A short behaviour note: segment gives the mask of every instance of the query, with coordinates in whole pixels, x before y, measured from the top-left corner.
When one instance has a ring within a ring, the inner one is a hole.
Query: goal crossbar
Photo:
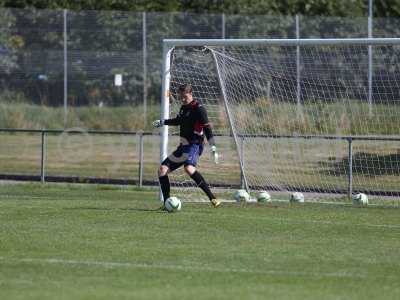
[[[228,46],[251,45],[268,45],[291,46],[314,45],[400,45],[400,38],[344,38],[336,39],[330,38],[332,39],[164,39],[163,42],[165,47],[184,46]]]

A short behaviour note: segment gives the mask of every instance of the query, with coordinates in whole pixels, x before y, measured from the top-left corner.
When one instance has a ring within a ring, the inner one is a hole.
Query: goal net
[[[177,87],[181,84],[188,83],[192,84],[194,97],[206,106],[216,136],[216,142],[221,156],[219,165],[214,165],[210,158],[206,147],[198,167],[215,191],[223,193],[222,198],[231,198],[232,191],[241,187],[254,193],[258,190],[267,190],[277,199],[287,199],[291,192],[303,192],[309,200],[344,198],[352,193],[363,192],[383,198],[398,199],[400,194],[399,176],[400,172],[400,44],[398,39],[344,39],[340,40],[227,40],[174,40],[166,41],[164,85],[164,117],[175,116],[181,104],[177,94]],[[205,198],[189,177],[180,170],[170,175],[174,190],[183,200],[200,200]],[[178,145],[178,128],[169,126],[169,130],[164,130],[164,145],[163,158]]]

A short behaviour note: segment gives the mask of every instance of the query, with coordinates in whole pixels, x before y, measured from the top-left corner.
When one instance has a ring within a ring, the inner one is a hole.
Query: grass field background
[[[139,135],[92,135],[84,133],[86,129],[151,130],[155,136],[144,136],[143,179],[148,182],[157,182],[160,143],[159,130],[151,127],[150,121],[159,117],[159,105],[149,105],[147,123],[143,122],[143,106],[111,107],[70,107],[66,126],[82,128],[83,135],[48,134],[46,141],[45,176],[78,177],[82,183],[87,178],[123,179],[139,181]],[[265,138],[249,138],[244,141],[243,165],[249,186],[271,190],[292,190],[329,192],[338,191],[345,193],[348,189],[349,164],[348,141],[340,139]],[[395,137],[399,134],[400,111],[397,105],[374,104],[372,117],[366,103],[347,100],[323,103],[308,101],[302,106],[302,115],[298,114],[298,105],[285,102],[274,102],[265,98],[257,98],[253,102],[233,105],[239,132],[271,134],[287,134],[293,136],[304,134],[356,135],[371,134]],[[362,191],[368,194],[392,195],[396,200],[394,204],[399,205],[400,141],[371,141],[353,140],[352,180],[353,192]],[[27,175],[40,175],[41,134],[11,133],[2,133],[0,135],[0,174]],[[6,103],[0,104],[0,122],[4,127],[33,128],[64,128],[63,108],[45,107],[23,103]],[[221,161],[217,167],[211,161],[206,147],[198,168],[212,186],[230,186],[236,188],[241,185],[238,155],[231,137],[217,136],[216,140]],[[229,134],[229,126],[222,106],[216,102],[207,106],[216,133]],[[181,187],[194,187],[193,181],[182,172],[171,176],[172,181]],[[179,141],[175,138],[170,138],[169,153],[174,150]],[[171,108],[176,111],[180,103],[174,102]],[[180,196],[186,196],[186,189]],[[176,134],[177,128],[171,128]],[[258,116],[253,119],[248,115]]]
[[[268,298],[295,299],[400,299],[400,210],[395,208],[382,208],[376,207],[358,208],[347,205],[325,205],[317,204],[293,205],[286,203],[241,206],[226,202],[221,209],[214,209],[207,204],[184,203],[181,213],[170,214],[154,210],[159,206],[156,190],[91,185],[33,184],[3,184],[0,189],[0,299],[264,299]]]
[[[325,99],[321,101],[305,101],[302,107],[302,115],[298,115],[298,106],[294,103],[274,101],[263,96],[252,101],[232,105],[235,116],[235,122],[243,132],[258,134],[271,134],[284,135],[296,133],[301,134],[338,134],[338,128],[343,135],[398,135],[400,126],[400,110],[399,105],[386,103],[374,103],[373,108],[373,114],[370,116],[368,104],[354,99],[340,100],[330,102]],[[152,121],[160,117],[160,104],[149,104],[146,109],[141,105],[110,107],[84,106],[69,106],[67,118],[64,118],[64,107],[58,107],[35,105],[28,103],[15,103],[10,100],[6,101],[0,96],[0,128],[51,129],[72,128],[76,127],[93,130],[104,130],[149,131],[153,130]],[[208,109],[209,115],[215,129],[225,133],[229,127],[224,108],[223,103],[218,103],[216,99],[208,99]],[[172,102],[171,118],[179,112],[180,102]],[[248,115],[259,116],[261,113],[262,117],[249,119]],[[146,118],[143,116],[146,110]]]

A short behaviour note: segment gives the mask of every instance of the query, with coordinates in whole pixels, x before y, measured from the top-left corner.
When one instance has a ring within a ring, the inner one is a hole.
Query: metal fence
[[[9,151],[2,151],[0,157],[2,165],[0,179],[51,182],[103,183],[136,185],[140,187],[144,185],[158,185],[158,179],[155,174],[158,167],[159,145],[160,135],[150,132],[98,131],[87,131],[79,129],[72,129],[68,131],[52,130],[0,129],[0,134],[9,147]],[[343,184],[334,183],[328,186],[324,184],[320,174],[314,174],[316,182],[321,184],[305,185],[285,185],[285,190],[329,194],[346,194],[350,197],[355,192],[365,192],[370,195],[400,197],[400,191],[391,180],[386,180],[384,184],[375,182],[371,180],[366,183],[359,179],[360,174],[355,174],[362,163],[363,168],[370,168],[376,162],[358,157],[355,148],[354,143],[361,142],[390,143],[400,144],[400,137],[323,136],[303,135],[292,136],[262,135],[239,135],[242,161],[246,169],[246,149],[251,149],[254,138],[300,140],[345,142],[347,150],[343,157],[342,174],[337,176]],[[220,176],[208,177],[210,182],[214,187],[235,188],[243,187],[243,177],[241,173],[236,179],[221,180]],[[251,186],[252,189],[280,190],[276,186]],[[218,135],[219,140],[225,139],[232,140],[231,136]],[[223,152],[234,151],[231,147],[221,147]],[[393,179],[399,170],[397,166],[393,166]],[[237,165],[236,170],[241,169]]]
[[[128,129],[143,129],[148,122],[148,116],[153,114],[160,98],[161,82],[162,39],[167,38],[337,38],[372,37],[400,37],[400,19],[384,19],[324,17],[208,14],[174,13],[146,13],[111,11],[88,11],[0,9],[0,104],[11,103],[16,105],[26,103],[36,105],[36,113],[42,114],[46,119],[53,118],[53,122],[32,117],[29,121],[20,122],[14,118],[0,119],[0,127],[31,128],[59,128],[81,126],[83,117],[72,109],[79,107],[96,107],[100,108],[132,106],[141,122],[129,125]],[[46,107],[59,108],[55,116],[46,115]],[[93,124],[92,128],[126,129],[124,128],[110,128],[112,122],[106,126]],[[11,113],[19,114],[18,110]],[[92,113],[98,116],[102,113]]]
[[[2,142],[0,149],[0,179],[60,182],[104,183],[137,184],[140,188],[143,184],[154,185],[157,180],[156,173],[158,167],[159,149],[159,135],[149,132],[103,131],[88,131],[77,128],[66,130],[0,129],[0,138]]]

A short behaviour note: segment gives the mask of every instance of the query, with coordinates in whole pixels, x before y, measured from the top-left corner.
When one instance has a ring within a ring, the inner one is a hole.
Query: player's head
[[[193,100],[192,93],[192,88],[190,84],[182,84],[184,85],[180,85],[178,89],[179,95],[183,103],[184,104],[188,104]]]

